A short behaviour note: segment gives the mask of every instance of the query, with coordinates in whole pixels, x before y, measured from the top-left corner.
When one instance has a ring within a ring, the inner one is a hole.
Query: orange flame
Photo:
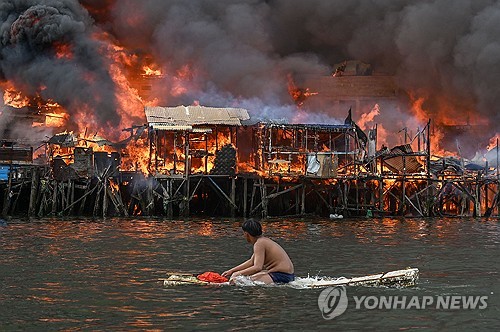
[[[151,66],[144,66],[143,69],[143,75],[148,76],[162,76],[162,71],[159,69],[155,69]]]
[[[297,106],[301,106],[304,104],[305,100],[311,96],[317,95],[320,93],[316,92],[310,92],[309,88],[298,88],[295,83],[292,77],[289,73],[288,78],[288,92],[295,102]]]

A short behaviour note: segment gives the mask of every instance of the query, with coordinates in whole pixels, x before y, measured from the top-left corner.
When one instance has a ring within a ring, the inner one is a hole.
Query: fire
[[[141,138],[135,142],[131,144],[127,145],[122,154],[122,161],[121,170],[128,171],[139,171],[145,174],[150,174],[149,165],[150,160],[149,153],[149,145],[147,139]]]
[[[144,66],[143,69],[143,75],[146,76],[162,76],[162,71],[159,69],[155,69],[149,66]]]
[[[45,126],[50,127],[62,127],[66,124],[68,119],[68,115],[65,113],[61,114],[53,113],[47,113],[45,119]]]
[[[70,44],[60,43],[54,43],[53,47],[55,51],[55,55],[57,59],[72,59],[74,55],[73,54],[72,49]]]
[[[368,113],[363,113],[360,118],[360,119],[357,123],[359,127],[363,130],[367,130],[368,128],[368,123],[373,122],[375,117],[379,115],[380,115],[380,106],[377,104],[375,104],[371,111]]]
[[[431,153],[435,155],[446,156],[456,156],[455,152],[448,151],[443,148],[440,143],[445,136],[441,129],[437,126],[433,126],[431,133]],[[417,97],[413,95],[409,95],[412,102],[411,111],[416,115],[417,119],[424,123],[428,120],[429,114],[428,110],[424,109],[425,97]]]
[[[489,144],[487,147],[487,149],[488,151],[494,149],[496,149],[499,143],[500,139],[500,135],[498,132],[495,136],[490,139]]]
[[[14,88],[6,88],[4,92],[3,98],[5,106],[6,105],[8,105],[17,108],[21,108],[25,107],[29,105],[30,100],[20,92],[15,90]]]
[[[116,182],[111,178],[109,178],[109,183],[110,187],[113,192],[114,193],[120,192],[119,191],[119,184]]]
[[[298,107],[302,106],[307,98],[311,96],[317,95],[320,93],[316,92],[310,92],[309,88],[298,88],[295,83],[292,77],[292,75],[288,75],[288,92],[295,102]]]

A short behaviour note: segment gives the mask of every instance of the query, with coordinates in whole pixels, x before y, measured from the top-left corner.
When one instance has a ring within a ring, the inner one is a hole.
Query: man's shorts
[[[278,284],[281,283],[288,283],[295,280],[295,276],[296,275],[287,273],[279,272],[268,272],[269,276],[272,278],[273,282]]]

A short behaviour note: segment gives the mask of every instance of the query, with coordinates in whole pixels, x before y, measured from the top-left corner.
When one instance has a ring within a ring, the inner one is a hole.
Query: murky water
[[[353,276],[417,266],[422,273],[417,287],[399,289],[352,287],[347,288],[349,305],[345,313],[331,320],[324,320],[318,308],[318,297],[321,290],[302,290],[285,287],[222,287],[188,286],[164,288],[158,280],[170,271],[222,271],[246,259],[251,253],[251,247],[245,242],[239,227],[241,220],[207,220],[171,221],[114,219],[102,221],[76,220],[8,221],[7,225],[0,225],[0,330],[146,330],[191,329],[223,330],[258,329],[300,330],[323,329],[353,330],[368,329],[403,330],[427,328],[433,330],[491,330],[500,328],[500,288],[499,281],[500,225],[498,221],[448,219],[440,220],[397,219],[336,221],[313,219],[270,221],[263,223],[266,234],[279,242],[288,251],[294,262],[297,275]],[[393,309],[356,309],[353,296],[412,296],[459,295],[488,296],[488,307],[483,310]]]

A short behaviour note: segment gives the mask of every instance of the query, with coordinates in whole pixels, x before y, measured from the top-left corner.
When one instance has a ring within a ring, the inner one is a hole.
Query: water
[[[286,249],[294,262],[297,275],[353,276],[417,266],[422,271],[417,287],[400,289],[349,287],[347,293],[350,302],[346,312],[332,320],[323,320],[317,304],[321,290],[304,290],[285,287],[230,287],[184,286],[166,288],[157,280],[170,271],[202,272],[211,270],[221,272],[248,258],[252,249],[245,241],[239,226],[240,220],[200,220],[174,221],[115,219],[102,221],[78,220],[9,221],[0,226],[0,331],[24,330],[143,330],[197,329],[216,330],[285,330],[337,329],[342,330],[379,329],[390,330],[491,330],[500,327],[499,245],[500,241],[500,225],[497,220],[447,219],[421,220],[417,219],[343,220],[335,221],[316,219],[269,221],[264,223],[264,231]],[[488,295],[488,307],[484,310],[418,310],[356,309],[353,296],[373,296],[389,296]]]

